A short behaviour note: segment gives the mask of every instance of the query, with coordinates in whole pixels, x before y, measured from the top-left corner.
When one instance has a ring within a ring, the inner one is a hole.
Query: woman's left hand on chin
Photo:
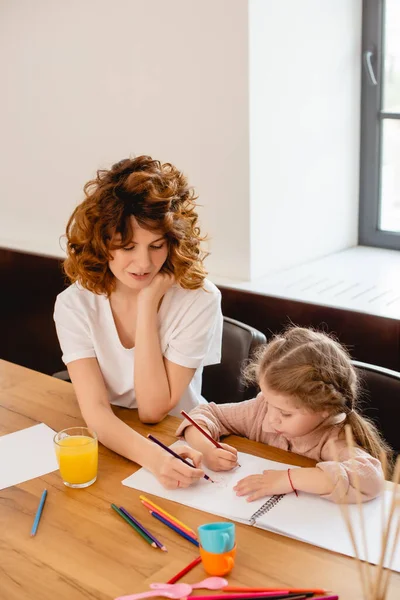
[[[165,272],[159,271],[154,277],[150,284],[142,289],[139,294],[139,298],[145,298],[147,301],[152,299],[158,302],[165,294],[168,290],[175,282],[175,278],[172,274]]]

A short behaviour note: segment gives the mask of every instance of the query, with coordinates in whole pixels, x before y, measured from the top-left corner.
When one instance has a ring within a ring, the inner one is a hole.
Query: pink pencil
[[[188,596],[186,600],[237,600],[251,598],[267,598],[285,594],[288,591],[281,591],[262,593],[236,594],[218,594],[214,595],[194,596]],[[314,597],[310,600],[339,600],[339,598],[336,594],[332,596],[324,596]],[[293,598],[292,593],[288,597]],[[300,598],[304,596],[300,594]]]

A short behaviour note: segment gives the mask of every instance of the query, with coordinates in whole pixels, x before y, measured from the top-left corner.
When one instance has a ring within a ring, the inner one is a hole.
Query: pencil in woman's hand
[[[172,449],[165,445],[159,440],[150,434],[146,436],[152,441],[158,445],[169,453],[176,458],[180,460],[186,464],[188,466],[192,468],[196,468],[194,465],[189,462],[184,458],[172,450]],[[204,478],[209,481],[213,483],[215,482],[206,474],[204,474]]]

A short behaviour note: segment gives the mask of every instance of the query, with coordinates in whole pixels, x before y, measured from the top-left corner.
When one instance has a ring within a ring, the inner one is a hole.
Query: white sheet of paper
[[[55,432],[45,424],[42,423],[13,433],[7,434],[0,437],[0,490],[43,475],[58,469],[58,466],[53,445],[53,439]]]

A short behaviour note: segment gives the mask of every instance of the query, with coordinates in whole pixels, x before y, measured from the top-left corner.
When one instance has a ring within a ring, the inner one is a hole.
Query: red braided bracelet
[[[290,473],[290,469],[287,469],[287,472],[290,484],[294,493],[295,493],[297,497],[298,496],[298,492],[297,491],[294,487],[291,479]]]

